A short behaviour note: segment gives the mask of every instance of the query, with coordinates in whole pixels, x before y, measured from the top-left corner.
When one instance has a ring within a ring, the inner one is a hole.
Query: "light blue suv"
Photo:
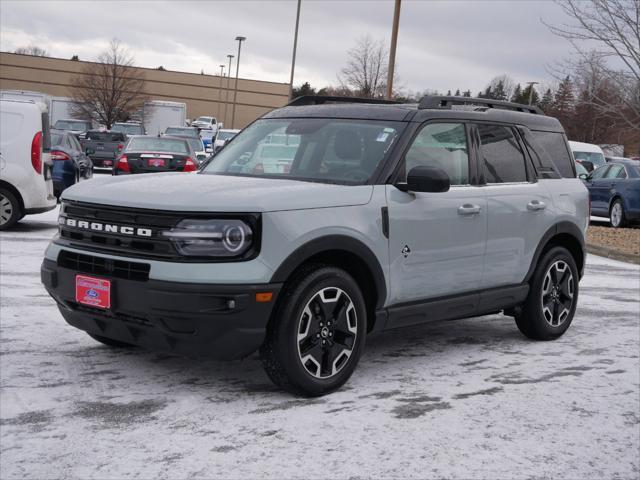
[[[247,127],[198,173],[101,178],[76,185],[63,193],[59,234],[46,250],[41,279],[67,321],[106,345],[121,347],[134,345],[189,355],[238,358],[259,350],[268,376],[279,386],[298,395],[318,396],[339,388],[353,373],[368,336],[374,332],[436,320],[470,317],[500,312],[515,317],[518,328],[531,339],[550,340],[564,334],[573,319],[585,260],[584,242],[589,216],[588,192],[578,178],[561,125],[534,107],[458,97],[426,97],[416,106],[327,97],[301,97],[285,108],[274,110]],[[283,148],[263,148],[276,143]]]

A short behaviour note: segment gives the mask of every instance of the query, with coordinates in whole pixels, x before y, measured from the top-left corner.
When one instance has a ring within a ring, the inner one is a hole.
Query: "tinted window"
[[[482,162],[484,166],[484,174],[486,183],[502,183],[523,182],[527,181],[525,158],[521,148],[512,130],[506,127],[495,125],[486,125],[480,124],[478,127],[480,138],[480,153]]]
[[[624,172],[624,168],[623,166],[618,164],[613,164],[615,165],[611,165],[610,169],[609,169],[604,177],[605,178],[611,179],[616,178],[625,178],[619,175],[623,174],[627,175]]]
[[[243,131],[205,167],[204,173],[251,176],[273,176],[328,183],[363,184],[367,182],[387,153],[404,126],[401,122],[309,118],[311,119],[260,119]],[[279,143],[270,143],[275,136],[281,139]]]
[[[166,152],[184,154],[189,154],[189,148],[185,140],[165,138],[161,137],[132,137],[126,147],[126,151],[151,152]]]
[[[406,176],[411,169],[418,166],[427,166],[440,168],[448,174],[452,185],[462,185],[469,184],[469,169],[466,130],[464,124],[446,123],[432,123],[426,125],[418,134],[405,157],[405,171],[402,175],[406,180]]]
[[[599,179],[603,177],[609,166],[608,165],[604,165],[594,170],[590,176],[591,179]]]
[[[575,176],[572,167],[574,162],[569,153],[564,137],[561,133],[536,131],[532,131],[532,133],[539,146],[544,150],[553,162],[556,168],[563,178],[571,178]]]
[[[587,161],[591,162],[596,166],[600,166],[606,163],[604,156],[600,153],[589,152],[573,151],[574,156],[576,160]]]
[[[125,140],[125,137],[123,133],[113,132],[101,132],[91,131],[86,133],[86,139],[107,142],[121,142]]]

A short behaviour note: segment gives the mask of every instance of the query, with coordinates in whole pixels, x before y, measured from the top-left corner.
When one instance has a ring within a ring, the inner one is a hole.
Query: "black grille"
[[[149,264],[107,259],[63,250],[59,253],[58,260],[58,265],[63,268],[74,270],[79,272],[124,279],[138,281],[147,281],[149,277],[150,266]]]

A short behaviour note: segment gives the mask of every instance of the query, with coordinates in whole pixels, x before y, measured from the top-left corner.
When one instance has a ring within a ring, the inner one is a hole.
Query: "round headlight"
[[[223,245],[231,252],[235,253],[239,251],[243,246],[245,242],[245,233],[242,227],[238,226],[232,226],[225,229],[223,240]]]
[[[208,220],[192,219],[181,220],[172,230],[163,232],[162,235],[169,238],[179,253],[186,256],[221,257],[235,257],[243,255],[251,248],[253,241],[253,233],[251,227],[242,220],[232,219],[212,219]]]

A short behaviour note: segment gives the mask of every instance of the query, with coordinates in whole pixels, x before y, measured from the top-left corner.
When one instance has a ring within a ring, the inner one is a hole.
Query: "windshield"
[[[198,133],[197,129],[185,127],[186,128],[176,127],[168,127],[165,131],[165,135],[178,135],[183,136],[198,137]]]
[[[53,132],[51,134],[51,145],[54,146],[58,146],[62,144],[63,136],[61,133]]]
[[[195,138],[189,138],[184,140],[188,142],[188,143],[191,149],[195,152],[203,151],[204,150],[202,142],[199,139]]]
[[[144,133],[141,125],[135,124],[116,124],[112,127],[111,131],[116,132],[121,132],[130,135],[139,135]]]
[[[233,142],[223,149],[203,171],[204,173],[293,179],[327,183],[366,184],[404,127],[401,122],[333,119],[264,119],[257,121],[238,135]]]
[[[189,152],[186,140],[151,137],[133,137],[127,145],[127,151],[156,152],[166,152],[184,154],[188,154]]]
[[[208,123],[212,123],[212,117],[208,117],[204,116],[206,117],[198,117],[196,120],[196,122]]]
[[[594,152],[583,152],[575,151],[573,152],[575,160],[587,161],[592,162],[596,167],[606,164],[603,154]]]
[[[233,138],[233,137],[238,134],[235,132],[227,132],[221,131],[217,133],[216,140],[225,140]]]
[[[87,132],[86,137],[88,140],[92,140],[104,142],[121,142],[125,141],[125,137],[122,132],[107,132],[95,131]]]
[[[77,121],[59,120],[55,122],[54,128],[63,130],[86,131],[88,126],[87,122],[81,121]]]

